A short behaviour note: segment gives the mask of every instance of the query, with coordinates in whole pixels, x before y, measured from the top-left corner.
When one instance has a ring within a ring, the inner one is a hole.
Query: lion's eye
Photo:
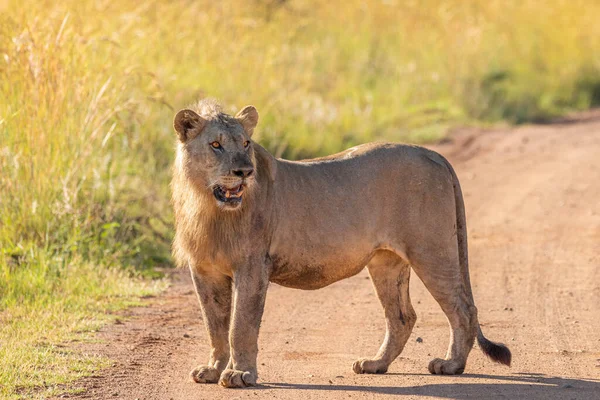
[[[246,149],[249,145],[251,143],[249,141],[245,141],[243,144]]]
[[[217,149],[221,149],[222,147],[220,143],[217,141],[213,141],[215,142],[211,142],[210,144],[213,148]]]

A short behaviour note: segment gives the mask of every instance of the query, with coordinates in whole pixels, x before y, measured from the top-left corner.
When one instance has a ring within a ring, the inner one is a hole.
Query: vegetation
[[[579,0],[493,0],[485,2],[456,0],[319,2],[314,0],[194,1],[162,1],[0,0],[0,396],[27,397],[35,393],[51,393],[55,384],[69,381],[107,362],[60,347],[70,340],[80,340],[110,318],[110,313],[164,287],[153,267],[167,264],[171,230],[168,184],[173,147],[171,120],[175,110],[203,96],[218,97],[232,113],[249,102],[257,106],[262,117],[256,139],[277,155],[296,158],[327,154],[358,143],[374,140],[430,141],[442,136],[449,128],[459,124],[542,121],[568,112],[600,105],[600,3]]]

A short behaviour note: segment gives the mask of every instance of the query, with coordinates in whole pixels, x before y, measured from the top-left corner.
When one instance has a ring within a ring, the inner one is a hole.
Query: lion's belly
[[[270,281],[283,286],[300,289],[311,290],[322,288],[340,280],[353,276],[360,272],[366,265],[371,257],[371,253],[360,257],[346,257],[333,261],[324,259],[319,261],[318,259],[312,260],[298,257],[273,254],[270,256],[272,263],[272,271]]]

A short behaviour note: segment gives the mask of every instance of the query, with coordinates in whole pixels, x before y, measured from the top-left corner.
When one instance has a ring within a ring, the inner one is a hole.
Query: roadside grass
[[[11,278],[16,283],[32,286],[21,288],[19,301],[4,307],[0,322],[0,363],[0,398],[45,398],[65,390],[61,385],[90,374],[96,370],[110,365],[110,360],[93,354],[83,354],[68,347],[77,342],[94,340],[93,333],[105,323],[113,321],[115,312],[125,307],[141,304],[139,296],[155,294],[167,286],[164,280],[151,281],[131,278],[121,270],[100,268],[80,260],[73,260],[73,264],[62,271],[74,275],[60,280],[49,278],[42,265],[31,266],[26,270],[15,273]],[[32,283],[44,276],[47,282]],[[29,295],[36,298],[24,298]]]
[[[154,267],[170,265],[171,218],[168,185],[173,150],[172,117],[175,111],[202,96],[219,98],[230,113],[252,102],[262,114],[256,140],[278,156],[301,158],[328,154],[364,142],[376,140],[423,142],[439,139],[452,127],[465,124],[522,123],[547,120],[565,113],[600,105],[600,4],[583,0],[488,0],[425,0],[418,2],[308,1],[160,1],[0,0],[0,397],[48,396],[58,384],[68,382],[108,363],[103,359],[68,351],[63,345],[74,340],[85,340],[116,311],[137,302],[141,296],[158,292],[166,286]]]

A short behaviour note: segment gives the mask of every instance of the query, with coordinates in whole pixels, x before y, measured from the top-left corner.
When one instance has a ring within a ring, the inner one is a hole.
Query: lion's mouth
[[[241,184],[233,188],[228,188],[218,185],[214,187],[213,192],[216,199],[224,204],[235,205],[242,201],[242,195],[244,191],[245,185]]]

